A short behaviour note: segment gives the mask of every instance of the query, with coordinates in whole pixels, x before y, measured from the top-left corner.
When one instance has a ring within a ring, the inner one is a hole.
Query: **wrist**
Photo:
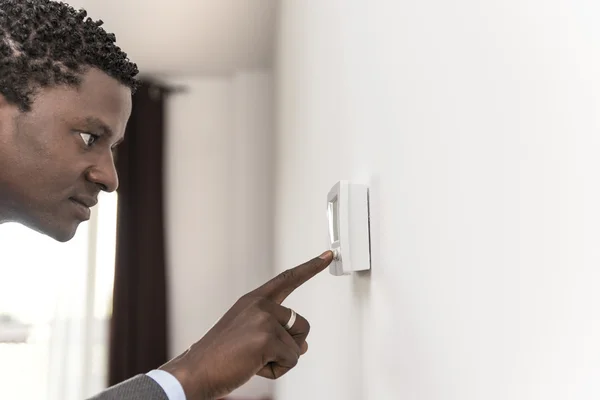
[[[159,369],[169,373],[179,382],[182,387],[186,397],[186,400],[215,400],[215,397],[211,395],[209,389],[205,386],[208,382],[198,376],[198,367],[191,369],[186,361],[187,352],[175,359],[160,367]]]

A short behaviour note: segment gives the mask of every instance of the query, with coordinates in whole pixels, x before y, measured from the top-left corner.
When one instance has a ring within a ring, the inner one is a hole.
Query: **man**
[[[83,11],[77,11],[65,4],[44,0],[0,0],[0,222],[18,222],[62,242],[71,240],[80,222],[87,220],[101,190],[109,192],[116,190],[118,185],[112,152],[121,141],[131,112],[132,92],[136,89],[138,69],[116,45],[114,35],[107,33]],[[282,274],[241,298],[209,332],[183,354],[156,370],[133,378],[98,395],[95,399],[209,400],[223,397],[257,375],[275,380],[295,366],[300,356],[307,351],[308,321],[280,304],[294,289],[327,267],[332,259],[332,252],[327,253]]]

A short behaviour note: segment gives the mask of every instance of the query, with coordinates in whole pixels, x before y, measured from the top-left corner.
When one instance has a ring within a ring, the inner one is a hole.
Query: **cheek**
[[[24,156],[19,161],[19,175],[18,180],[24,184],[29,188],[30,196],[45,200],[67,197],[83,174],[85,169],[78,157],[74,157],[68,154],[62,149],[44,149],[48,151],[39,152],[32,157]]]
[[[13,145],[13,151],[14,176],[10,179],[20,186],[21,191],[26,193],[29,200],[35,202],[37,198],[42,201],[61,198],[70,193],[73,187],[82,176],[86,168],[84,164],[85,154],[72,135],[67,134],[66,127],[54,125],[50,122],[46,127],[38,123],[23,124],[18,128]]]

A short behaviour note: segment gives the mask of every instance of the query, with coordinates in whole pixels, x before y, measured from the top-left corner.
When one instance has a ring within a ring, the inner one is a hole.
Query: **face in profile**
[[[90,67],[84,74],[80,87],[62,86],[40,89],[35,95],[29,112],[23,112],[0,96],[0,220],[18,222],[62,242],[70,240],[74,235],[79,224],[90,218],[90,208],[96,204],[98,193],[103,190],[109,192],[117,190],[118,180],[114,164],[113,151],[123,137],[131,111],[131,90],[102,71]]]

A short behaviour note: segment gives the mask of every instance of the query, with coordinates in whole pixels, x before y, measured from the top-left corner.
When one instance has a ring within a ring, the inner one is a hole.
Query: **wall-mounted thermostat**
[[[334,254],[334,259],[329,268],[330,273],[337,276],[349,274],[356,271],[370,270],[370,246],[369,193],[366,185],[341,181],[332,187],[327,198],[327,209],[330,239],[330,248]]]

